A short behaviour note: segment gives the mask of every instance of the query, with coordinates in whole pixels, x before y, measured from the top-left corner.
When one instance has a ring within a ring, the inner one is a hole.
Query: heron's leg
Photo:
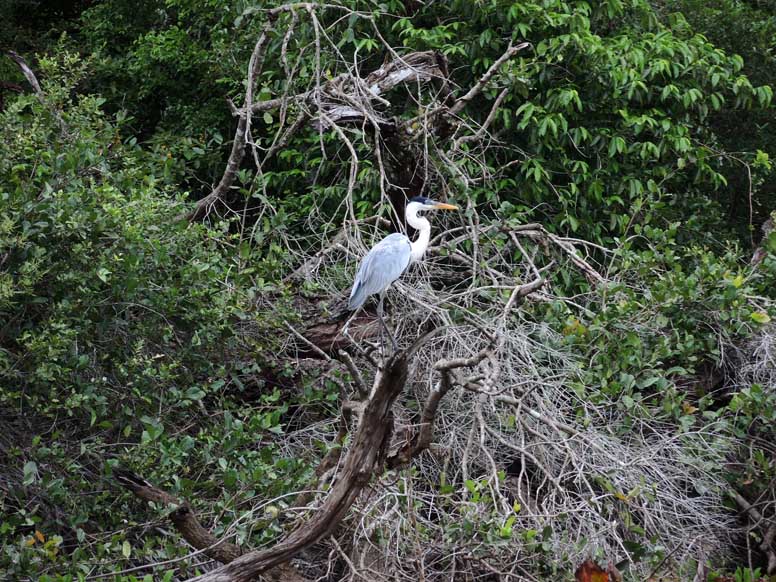
[[[349,328],[350,324],[359,312],[361,308],[358,308],[348,317],[344,326],[341,331],[342,335],[346,337],[351,343],[356,343],[349,333]]]
[[[378,317],[382,326],[389,337],[392,343],[393,348],[394,352],[398,351],[398,346],[396,341],[393,335],[387,325],[384,319],[384,313],[383,306],[385,293],[384,292],[380,294],[380,298],[377,309]]]
[[[384,330],[387,330],[383,317],[383,298],[384,296],[381,292],[377,307],[377,313],[380,324],[380,341],[381,351],[384,355]]]

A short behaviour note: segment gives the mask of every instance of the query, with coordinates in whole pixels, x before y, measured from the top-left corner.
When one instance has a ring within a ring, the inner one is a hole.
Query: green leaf
[[[755,323],[762,324],[766,324],[771,321],[770,317],[767,313],[763,312],[754,312],[749,316]]]
[[[568,222],[573,232],[576,232],[579,228],[579,222],[573,215],[569,214],[567,217]]]
[[[197,386],[188,388],[185,394],[185,398],[196,401],[202,399],[207,393],[201,388]]]
[[[36,481],[38,477],[38,471],[37,464],[32,461],[28,461],[23,468],[23,485],[30,485]]]
[[[765,246],[768,251],[773,254],[776,254],[776,231],[772,231],[768,236],[765,242]]]
[[[125,540],[122,545],[122,554],[125,558],[129,558],[131,554],[131,546],[129,542]]]
[[[97,271],[97,275],[99,279],[105,283],[107,283],[109,277],[108,277],[111,273],[111,271],[104,267],[100,267]]]
[[[639,380],[638,385],[640,389],[644,389],[649,387],[660,381],[662,379],[658,376],[652,376],[640,381]]]
[[[505,523],[501,528],[499,533],[500,537],[505,538],[510,538],[512,534],[512,527],[515,521],[515,516],[510,516]]]

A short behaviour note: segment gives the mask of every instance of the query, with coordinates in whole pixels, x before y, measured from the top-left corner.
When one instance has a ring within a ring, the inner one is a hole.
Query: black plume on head
[[[409,202],[416,202],[422,204],[427,204],[432,202],[430,199],[422,196],[417,196],[410,199]]]

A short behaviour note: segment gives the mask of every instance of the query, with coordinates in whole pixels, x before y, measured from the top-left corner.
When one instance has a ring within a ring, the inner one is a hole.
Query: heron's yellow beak
[[[441,203],[436,203],[434,207],[434,208],[438,209],[449,210],[458,210],[458,206],[452,205],[453,204]]]

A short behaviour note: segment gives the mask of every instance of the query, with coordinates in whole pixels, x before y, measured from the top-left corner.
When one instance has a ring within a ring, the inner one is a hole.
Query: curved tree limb
[[[430,446],[433,436],[434,424],[441,401],[454,385],[453,371],[462,368],[471,368],[476,366],[488,357],[493,346],[495,338],[491,338],[490,344],[487,348],[468,358],[442,359],[435,364],[434,368],[440,375],[440,379],[435,388],[429,392],[421,414],[419,430],[394,454],[387,459],[386,465],[392,469],[404,466]]]
[[[34,73],[23,57],[13,51],[8,51],[7,54],[18,66],[32,88],[41,103],[46,105],[45,95]]]
[[[371,398],[365,406],[358,429],[333,487],[321,506],[309,521],[303,524],[273,547],[248,553],[213,571],[193,579],[199,582],[246,582],[280,564],[286,562],[303,549],[315,543],[332,532],[347,513],[351,506],[374,475],[382,470],[386,452],[393,434],[393,419],[392,406],[406,384],[408,372],[408,358],[405,352],[399,351],[388,360]]]
[[[470,90],[453,104],[450,110],[450,115],[456,115],[473,99],[480,94],[490,81],[498,72],[502,65],[514,57],[517,53],[531,45],[527,42],[523,42],[517,45],[510,45],[507,49],[491,66],[486,72]]]
[[[143,501],[156,503],[173,509],[169,516],[174,526],[184,539],[195,548],[202,551],[207,557],[222,563],[230,563],[244,554],[243,550],[238,546],[217,538],[200,523],[191,506],[187,501],[179,499],[153,485],[146,480],[130,471],[122,469],[114,469],[113,473],[116,481]],[[279,564],[274,568],[265,574],[268,579],[287,582],[308,582],[291,564]]]
[[[195,208],[188,216],[189,220],[197,220],[205,216],[217,201],[219,201],[231,189],[245,154],[245,147],[250,126],[250,114],[239,117],[231,152],[223,175],[219,183],[211,193],[197,202]],[[253,88],[262,68],[269,32],[274,23],[274,16],[270,16],[254,48],[249,62],[247,80],[245,103],[245,108],[250,112],[252,103]]]

